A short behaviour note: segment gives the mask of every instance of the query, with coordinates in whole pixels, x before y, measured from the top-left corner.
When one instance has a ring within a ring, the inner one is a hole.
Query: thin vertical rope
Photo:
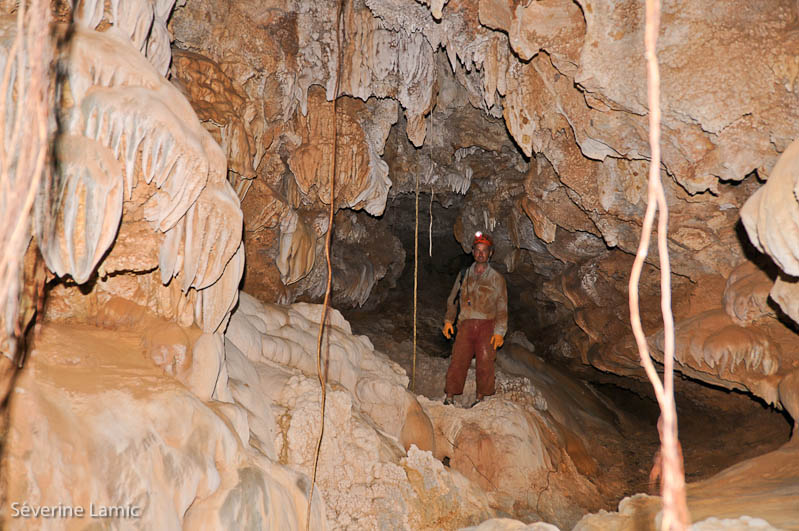
[[[671,305],[670,265],[667,242],[668,220],[668,207],[660,177],[660,84],[656,50],[660,13],[660,0],[647,0],[645,40],[647,63],[649,114],[649,137],[651,156],[649,172],[648,201],[639,245],[630,278],[629,291],[631,321],[642,364],[653,386],[661,411],[660,431],[662,463],[661,486],[663,501],[662,530],[684,530],[690,524],[685,496],[685,486],[682,457],[679,448],[676,411],[673,390],[674,327]],[[643,264],[647,255],[655,213],[660,208],[657,239],[661,272],[661,309],[664,327],[664,383],[660,381],[651,358],[640,318],[638,287]]]
[[[313,462],[312,482],[311,483],[306,516],[306,531],[310,530],[311,511],[313,495],[317,476],[319,457],[324,434],[324,425],[326,406],[326,372],[322,370],[321,357],[323,335],[328,311],[332,284],[332,267],[330,250],[335,208],[335,177],[337,162],[337,100],[339,96],[342,58],[341,47],[341,22],[344,0],[340,0],[337,4],[336,21],[337,49],[337,67],[333,107],[333,141],[331,171],[329,180],[330,197],[329,220],[325,243],[325,253],[327,269],[327,281],[317,340],[317,355],[316,360],[317,374],[321,389],[320,422],[320,431],[315,450]]]
[[[414,282],[413,305],[413,354],[412,369],[411,390],[415,393],[415,379],[416,369],[417,347],[417,306],[418,284],[418,250],[419,228],[419,175],[417,171],[416,176],[415,199],[415,223],[414,246]]]
[[[434,187],[431,182],[431,194],[429,212],[429,227],[428,231],[429,245],[429,257],[433,258],[432,257],[432,238],[433,216]]]
[[[430,183],[431,191],[429,215],[428,241],[429,245],[428,254],[432,259],[432,236],[433,214],[434,186],[433,187],[432,173],[434,161],[433,161],[431,156],[431,168],[428,175],[428,179]],[[434,120],[434,111],[431,111],[431,130],[430,141],[435,141],[434,133],[435,129]]]

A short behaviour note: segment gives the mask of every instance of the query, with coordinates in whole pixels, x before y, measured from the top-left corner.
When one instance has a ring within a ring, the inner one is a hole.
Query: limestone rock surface
[[[87,282],[120,233],[125,236],[101,267],[103,275],[121,272],[148,272],[158,265],[164,286],[176,275],[183,293],[193,299],[194,319],[209,332],[215,331],[233,306],[243,268],[243,250],[240,245],[242,216],[237,199],[226,179],[226,157],[200,123],[186,99],[151,66],[117,25],[102,32],[79,26],[71,36],[69,54],[64,58],[71,103],[61,110],[66,129],[58,143],[59,175],[56,189],[46,188],[37,205],[37,239],[48,267],[59,276],[69,275],[79,283]],[[46,214],[53,207],[59,216],[52,219]],[[157,234],[148,238],[145,225]],[[170,287],[151,286],[160,293]]]
[[[335,120],[331,112],[338,58],[333,2],[248,8],[231,1],[220,6],[200,2],[179,7],[171,24],[180,59],[173,70],[196,105],[213,118],[206,123],[228,152],[231,167],[246,166],[256,177],[241,180],[248,260],[252,269],[244,283],[266,301],[320,300],[326,275],[321,241],[327,229],[323,214],[329,198],[325,189],[332,157],[331,126],[334,122],[350,148],[336,153],[340,190],[336,206],[382,213],[386,200],[414,192],[417,178],[422,192],[442,205],[458,208],[452,232],[468,252],[470,234],[479,228],[498,233],[497,259],[524,284],[531,273],[544,277],[545,298],[557,307],[562,320],[574,300],[564,262],[608,260],[612,298],[577,304],[579,331],[567,346],[586,361],[590,352],[610,348],[601,334],[604,325],[625,334],[623,299],[626,287],[617,264],[636,249],[644,207],[648,153],[642,59],[635,50],[643,44],[641,10],[631,3],[592,5],[557,0],[526,5],[487,1],[450,3],[440,9],[410,0],[372,0],[348,4],[341,19],[347,38],[342,47],[341,94]],[[786,5],[777,6],[774,19],[751,34],[742,14],[706,18],[697,3],[688,0],[668,5],[664,41],[664,99],[664,180],[672,214],[671,253],[679,291],[699,279],[728,276],[744,259],[744,245],[735,229],[738,209],[757,184],[753,171],[764,178],[791,136],[790,113],[773,113],[773,101],[789,106],[795,97],[789,78],[790,32],[797,15]],[[351,247],[340,253],[361,265],[347,269],[347,259],[334,264],[342,305],[361,305],[366,299],[403,259],[397,254],[392,267],[373,257],[388,250],[373,237],[358,241],[359,247],[371,247],[370,256],[352,256]],[[699,82],[722,88],[732,72],[744,71],[741,54],[722,59],[713,39],[732,39],[762,53],[780,68],[747,76],[745,95],[726,107],[720,91],[677,90]],[[221,97],[192,82],[199,69],[190,61],[208,65]],[[643,296],[656,312],[656,282],[647,285]],[[620,310],[609,321],[601,309],[608,304]],[[770,140],[760,132],[764,123],[774,123]],[[618,65],[631,56],[633,67],[620,73]],[[625,81],[623,89],[608,80],[618,73]],[[705,49],[714,49],[713,60],[706,58]],[[756,139],[743,147],[748,132]],[[697,35],[690,44],[682,35]],[[755,8],[741,5],[741,14]]]
[[[320,453],[317,486],[327,504],[328,526],[335,529],[393,526],[404,529],[449,528],[475,523],[495,514],[496,500],[470,479],[448,469],[433,457],[436,443],[429,417],[406,387],[408,381],[404,371],[373,348],[367,337],[351,335],[349,323],[334,309],[328,315],[326,355],[324,361],[328,377],[324,436]],[[289,306],[265,304],[242,292],[239,309],[233,314],[227,334],[226,363],[234,402],[244,404],[251,433],[251,442],[262,448],[273,448],[278,461],[310,476],[319,431],[321,408],[320,386],[316,376],[316,345],[321,306],[299,303]]]
[[[776,278],[770,296],[790,318],[799,323],[799,312],[793,297],[796,287],[796,278],[799,274],[799,262],[797,262],[796,243],[798,237],[796,219],[799,209],[795,193],[796,184],[795,169],[799,155],[799,143],[793,142],[779,159],[769,180],[751,196],[741,210],[741,218],[750,240],[760,251],[768,255],[784,274]]]
[[[495,264],[507,274],[517,304],[535,306],[536,321],[519,311],[518,323],[535,322],[545,354],[635,379],[643,379],[627,324],[626,281],[644,210],[648,158],[642,5],[637,1],[357,0],[344,5],[339,42],[336,2],[191,1],[173,8],[174,0],[83,2],[53,8],[77,23],[59,64],[63,77],[54,181],[37,199],[34,233],[47,267],[63,280],[50,284],[47,319],[120,327],[126,313],[148,323],[166,319],[143,335],[142,351],[160,368],[159,377],[176,379],[229,420],[229,431],[262,455],[308,472],[319,398],[314,386],[316,311],[311,306],[277,307],[239,299],[239,283],[270,302],[319,301],[326,281],[323,239],[333,230],[334,304],[343,306],[376,305],[398,278],[407,257],[399,240],[374,217],[385,213],[389,200],[407,207],[418,182],[429,206],[432,236],[434,204],[452,213],[439,221],[467,253],[474,230],[491,230],[497,242]],[[780,311],[798,321],[796,242],[797,31],[799,16],[795,2],[675,0],[664,4],[660,52],[663,88],[663,179],[672,217],[669,243],[672,261],[679,369],[694,379],[747,391],[799,417],[799,372],[794,331],[779,320]],[[517,494],[494,488],[463,455],[453,460],[465,474],[443,469],[425,450],[439,454],[457,430],[468,453],[519,457],[512,485],[522,485],[525,473],[541,484],[541,473],[558,463],[590,502],[595,493],[581,478],[591,466],[590,451],[573,442],[585,440],[554,406],[547,417],[535,406],[535,397],[483,405],[519,429],[510,434],[539,450],[522,456],[484,436],[494,430],[463,415],[451,418],[406,392],[407,378],[331,315],[331,434],[321,483],[332,522],[381,527],[384,498],[403,499],[410,509],[385,509],[403,524],[465,525],[504,506]],[[645,327],[656,355],[661,347],[656,254],[650,252],[642,286]],[[782,272],[756,261],[737,227],[740,217],[750,239]],[[333,489],[344,466],[357,469],[348,492]],[[8,54],[11,19],[3,16],[0,59]],[[456,509],[441,502],[455,492],[468,493]],[[24,313],[29,323],[36,298],[28,295]],[[219,444],[232,457],[234,436]],[[326,216],[330,204],[337,212],[332,227]],[[332,174],[338,183],[333,194],[327,184]],[[532,506],[528,492],[515,501]]]
[[[797,446],[792,442],[775,451],[740,463],[706,480],[688,485],[687,490],[687,501],[693,524],[690,529],[702,530],[735,529],[747,530],[762,529],[791,529],[798,523],[792,507],[797,498],[794,478],[797,472],[793,461]],[[658,530],[661,517],[662,502],[659,497],[638,494],[620,501],[617,513],[604,511],[584,516],[573,530],[584,531],[605,529],[624,530]]]
[[[10,415],[7,449],[2,462],[4,477],[9,478],[7,499],[25,501],[31,505],[67,505],[86,509],[83,519],[38,520],[40,528],[66,528],[63,523],[88,525],[91,503],[96,514],[103,507],[137,508],[135,516],[118,520],[129,528],[179,529],[201,525],[209,529],[229,529],[247,522],[251,527],[293,529],[304,526],[307,499],[300,475],[250,450],[248,445],[219,412],[217,402],[203,402],[172,377],[165,374],[142,353],[136,328],[110,331],[88,326],[49,324],[44,327],[15,388]],[[37,520],[9,519],[5,510],[4,528],[29,529]],[[324,522],[324,506],[317,497],[311,517],[318,523]]]

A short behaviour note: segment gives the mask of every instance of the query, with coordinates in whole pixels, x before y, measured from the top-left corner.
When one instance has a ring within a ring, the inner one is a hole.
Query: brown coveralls
[[[454,323],[457,311],[456,298],[460,281],[460,312],[458,316],[458,330],[446,379],[445,392],[449,395],[458,395],[462,393],[472,357],[476,357],[477,395],[487,396],[495,393],[494,368],[496,353],[490,343],[490,337],[495,334],[504,336],[507,329],[507,288],[503,276],[488,264],[483,274],[479,276],[474,272],[476,262],[467,271],[464,279],[458,277],[447,301],[446,321]]]

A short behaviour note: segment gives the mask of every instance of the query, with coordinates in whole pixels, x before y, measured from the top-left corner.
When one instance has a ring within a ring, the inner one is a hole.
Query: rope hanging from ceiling
[[[329,307],[332,283],[331,244],[335,207],[335,177],[337,166],[338,131],[337,126],[337,100],[339,95],[342,61],[341,42],[342,44],[341,29],[344,0],[337,1],[336,20],[337,56],[337,66],[333,106],[333,137],[329,184],[329,207],[328,228],[325,243],[325,252],[327,271],[327,280],[324,300],[320,320],[318,333],[316,358],[317,374],[321,389],[320,418],[320,430],[314,454],[312,476],[306,516],[306,531],[310,531],[311,509],[318,468],[319,456],[324,434],[324,426],[326,407],[326,366],[323,372],[321,355],[325,324]]]
[[[631,322],[643,367],[653,386],[661,411],[658,427],[661,441],[661,491],[663,502],[662,530],[685,530],[691,524],[686,502],[683,463],[678,437],[676,409],[673,390],[674,326],[671,304],[671,289],[668,244],[668,206],[660,177],[660,82],[656,51],[656,46],[660,20],[660,0],[646,0],[645,40],[648,84],[650,162],[647,207],[642,228],[641,238],[629,282],[629,295]],[[657,209],[659,210],[657,235],[661,280],[661,310],[664,328],[664,375],[661,381],[653,364],[640,318],[638,288],[643,264],[648,254],[650,237]]]

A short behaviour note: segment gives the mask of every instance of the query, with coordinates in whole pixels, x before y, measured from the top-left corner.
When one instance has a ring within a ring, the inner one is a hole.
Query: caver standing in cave
[[[507,289],[504,277],[489,264],[493,251],[493,242],[488,235],[478,232],[474,236],[472,253],[476,262],[459,274],[448,298],[445,320],[442,332],[447,339],[451,338],[456,315],[458,328],[450,364],[446,377],[444,405],[453,404],[453,396],[462,393],[472,357],[476,357],[476,372],[477,398],[472,407],[495,392],[495,376],[494,365],[496,357],[496,350],[502,346],[507,328]]]

